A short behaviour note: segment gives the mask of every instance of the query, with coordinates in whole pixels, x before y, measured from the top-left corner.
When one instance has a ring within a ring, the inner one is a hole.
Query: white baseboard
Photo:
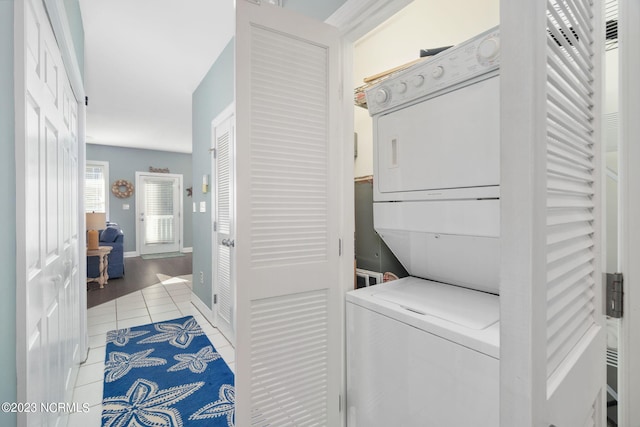
[[[140,256],[138,252],[136,251],[132,251],[130,252],[124,252],[123,257],[124,255],[124,258],[136,257]]]
[[[214,317],[213,310],[208,307],[196,294],[192,292],[191,295],[191,302],[194,306],[209,322],[214,327]]]
[[[193,247],[185,247],[187,248],[182,248],[181,252],[184,253],[192,253],[193,251]]]

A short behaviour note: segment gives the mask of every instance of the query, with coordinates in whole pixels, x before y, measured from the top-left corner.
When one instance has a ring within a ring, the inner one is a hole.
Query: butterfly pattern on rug
[[[102,421],[102,427],[123,427],[128,426],[147,427],[235,427],[235,402],[234,375],[193,317],[188,317],[109,332],[107,336]]]

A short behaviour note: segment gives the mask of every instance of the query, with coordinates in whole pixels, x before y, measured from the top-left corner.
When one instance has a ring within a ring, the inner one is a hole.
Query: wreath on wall
[[[121,179],[114,182],[111,188],[112,193],[117,197],[122,199],[130,197],[134,191],[134,185],[126,180]]]

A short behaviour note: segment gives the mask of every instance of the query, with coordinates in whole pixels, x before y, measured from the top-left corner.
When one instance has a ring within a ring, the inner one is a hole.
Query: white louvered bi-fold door
[[[604,369],[604,359],[600,265],[600,153],[599,132],[601,62],[604,42],[599,2],[587,0],[549,0],[547,4],[547,98],[546,102],[547,176],[546,290],[547,300],[547,393],[550,421],[558,426],[579,425],[600,425],[599,416],[602,412],[603,383],[601,373]]]
[[[234,144],[233,125],[233,116],[227,116],[220,122],[213,121],[212,130],[214,145],[214,166],[215,176],[214,201],[215,205],[214,214],[214,312],[216,326],[232,344],[235,340],[234,333],[234,290],[235,286],[234,279],[234,209],[233,191],[234,186],[233,153]]]
[[[596,0],[547,0],[543,2],[510,0],[501,2],[501,139],[501,381],[500,426],[544,427],[605,426],[606,372],[605,368],[606,330],[603,313],[602,262],[602,167],[601,142],[602,64],[604,52],[603,4]]]
[[[244,426],[340,426],[341,348],[340,320],[343,301],[339,292],[338,271],[340,244],[338,229],[340,208],[338,183],[340,166],[338,132],[338,34],[334,28],[284,9],[242,0],[236,3],[236,236],[235,240],[237,299],[236,362],[236,424]]]
[[[547,396],[549,407],[549,420],[557,426],[601,425],[602,412],[604,356],[600,267],[600,202],[600,117],[600,82],[604,40],[600,15],[602,6],[598,1],[582,0],[549,0],[547,4],[547,98],[546,107],[547,149],[547,243]]]

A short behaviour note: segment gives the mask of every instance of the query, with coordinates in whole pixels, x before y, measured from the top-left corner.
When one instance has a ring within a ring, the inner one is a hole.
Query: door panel
[[[501,2],[501,248],[501,426],[605,426],[605,320],[603,315],[602,268],[603,257],[601,118],[602,91],[601,87],[604,29],[599,2],[576,0],[551,0],[543,3],[516,0]]]
[[[548,2],[547,19],[549,30],[546,56],[549,67],[547,71],[547,159],[547,385],[547,398],[549,421],[557,425],[583,425],[595,408],[599,418],[594,425],[602,425],[602,410],[605,364],[605,332],[602,308],[601,263],[600,184],[601,172],[600,118],[594,116],[601,111],[599,104],[602,100],[600,80],[603,48],[600,13],[597,7],[586,2],[565,1]]]
[[[214,258],[214,311],[216,327],[225,335],[230,342],[235,343],[235,323],[234,319],[235,307],[235,294],[234,253],[233,248],[235,236],[234,195],[234,158],[233,154],[234,146],[234,116],[232,115],[214,121],[212,127],[215,154],[214,159],[215,182],[214,197]]]
[[[340,321],[343,302],[339,289],[339,179],[338,102],[339,38],[336,29],[285,9],[240,0],[236,5],[236,232],[235,247],[237,295],[236,368],[237,424],[259,426],[340,425],[339,400],[342,354]]]
[[[42,2],[36,1],[16,2],[16,93],[16,146],[17,170],[22,179],[18,179],[16,207],[17,217],[17,310],[18,314],[17,335],[18,402],[46,403],[70,401],[79,356],[80,334],[80,287],[85,283],[79,276],[80,253],[78,227],[78,186],[77,173],[78,159],[77,104],[52,30]],[[63,425],[68,414],[39,412],[19,414],[19,425]]]

